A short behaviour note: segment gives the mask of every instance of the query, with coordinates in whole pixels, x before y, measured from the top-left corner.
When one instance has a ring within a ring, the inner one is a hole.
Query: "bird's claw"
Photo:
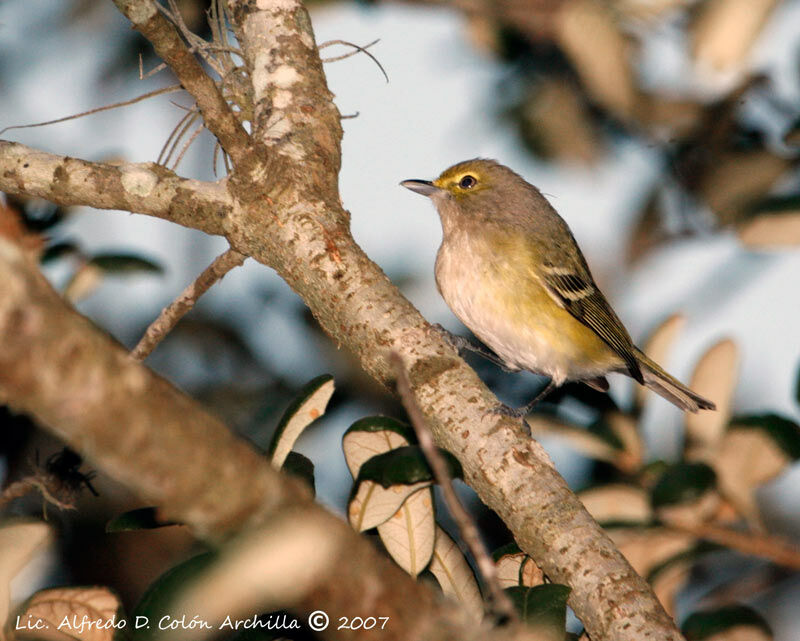
[[[528,415],[529,411],[527,406],[519,408],[513,408],[504,404],[500,404],[490,410],[493,414],[510,417],[510,418],[523,419]]]
[[[500,404],[490,410],[490,413],[494,415],[503,416],[518,420],[521,422],[523,433],[528,436],[531,436],[531,430],[530,426],[526,420],[526,416],[530,413],[527,408],[527,406],[522,408],[513,408],[504,404]]]
[[[430,330],[435,333],[455,351],[461,355],[465,349],[467,349],[466,345],[469,341],[452,333],[448,330],[438,323],[430,325]]]

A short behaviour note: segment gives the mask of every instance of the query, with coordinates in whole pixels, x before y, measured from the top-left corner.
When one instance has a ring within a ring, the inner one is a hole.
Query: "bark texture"
[[[300,0],[229,0],[228,4],[239,33],[252,88],[255,119],[252,136],[243,144],[240,133],[194,65],[178,49],[174,29],[162,23],[150,0],[115,0],[201,105],[208,128],[216,134],[234,162],[234,172],[225,184],[229,205],[209,221],[199,212],[196,228],[225,235],[235,250],[277,270],[304,301],[333,341],[355,353],[364,369],[387,387],[393,386],[392,350],[401,354],[418,404],[428,419],[437,444],[451,451],[463,464],[465,479],[510,528],[519,544],[553,580],[573,587],[570,603],[593,638],[616,641],[677,640],[682,637],[645,582],[634,571],[563,481],[538,443],[525,436],[519,422],[491,413],[498,401],[474,373],[435,332],[353,240],[349,230],[349,216],[340,203],[337,184],[340,159],[341,126],[322,68],[308,15]],[[125,429],[111,431],[106,422],[136,421],[136,416],[97,412],[96,419],[80,423],[81,405],[92,400],[79,396],[68,404],[74,408],[70,441],[133,488],[150,495],[163,485],[183,497],[182,481],[165,470],[157,483],[140,480],[140,460],[145,448],[163,448],[161,418],[132,437]],[[198,441],[200,428],[185,419],[194,406],[187,400],[178,402],[164,391],[166,383],[142,382],[141,370],[122,368],[107,381],[111,398],[128,401],[144,384],[159,402],[153,411],[173,418],[166,406],[174,401],[188,431],[163,451],[175,452],[185,436]],[[20,407],[36,414],[66,438],[65,419],[55,408],[67,399],[42,392],[21,394],[33,381],[11,388],[0,379],[0,389]],[[246,514],[229,506],[212,517],[218,496],[211,490],[207,497],[195,488],[193,496],[186,492],[186,510],[208,511],[208,525],[242,522]],[[98,207],[127,208],[130,193],[124,192],[113,202],[98,193],[84,192],[71,201]],[[42,316],[28,318],[22,306],[12,315],[4,336],[43,322]],[[352,554],[342,568],[349,581],[362,581],[363,560]],[[98,442],[110,448],[120,439],[127,456],[100,460]],[[75,378],[84,366],[95,382],[104,378],[92,361],[70,361]],[[95,346],[114,367],[122,365],[109,338]],[[336,601],[341,580],[320,588],[312,597]],[[0,189],[24,194],[26,186],[0,172]],[[224,483],[235,483],[233,466],[217,462]],[[171,212],[141,205],[136,211],[171,218]],[[254,471],[258,490],[269,493],[265,473]],[[409,638],[428,639],[409,620]],[[187,212],[179,212],[181,225],[193,219]],[[14,358],[4,355],[3,367],[12,366]],[[7,155],[9,144],[0,148],[0,157]],[[290,499],[280,492],[274,503]],[[90,388],[80,394],[98,394]]]

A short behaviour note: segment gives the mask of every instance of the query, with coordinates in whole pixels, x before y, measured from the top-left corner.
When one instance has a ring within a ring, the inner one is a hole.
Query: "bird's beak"
[[[441,190],[430,181],[415,179],[400,181],[400,185],[419,194],[430,197]]]

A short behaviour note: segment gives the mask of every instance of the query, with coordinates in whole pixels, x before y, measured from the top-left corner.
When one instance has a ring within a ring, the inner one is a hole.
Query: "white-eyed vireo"
[[[444,237],[436,258],[435,273],[438,289],[455,315],[499,357],[500,364],[513,371],[524,369],[550,378],[550,384],[528,406],[506,412],[518,416],[528,413],[536,402],[566,381],[580,381],[602,391],[608,390],[607,373],[625,373],[684,410],[715,409],[715,405],[672,377],[633,344],[631,337],[594,282],[586,262],[568,226],[537,188],[508,168],[492,160],[474,159],[457,164],[445,170],[435,181],[405,180],[400,185],[431,198],[439,213]]]

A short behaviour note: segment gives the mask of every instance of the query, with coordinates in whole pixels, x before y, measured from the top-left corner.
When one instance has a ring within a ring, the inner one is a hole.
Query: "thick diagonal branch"
[[[349,216],[340,204],[337,187],[340,129],[316,52],[308,45],[312,30],[304,7],[296,0],[241,2],[229,1],[243,39],[242,45],[255,93],[283,112],[299,127],[276,135],[266,107],[254,127],[258,134],[244,163],[236,167],[228,186],[236,202],[222,229],[234,249],[274,268],[295,289],[333,340],[356,354],[365,370],[387,386],[393,378],[389,352],[397,351],[407,365],[413,391],[439,445],[451,451],[461,461],[467,481],[489,507],[497,512],[514,534],[519,544],[554,581],[572,586],[570,603],[593,638],[626,641],[654,638],[673,641],[682,637],[645,582],[638,576],[563,481],[539,445],[522,434],[519,423],[493,414],[498,401],[468,366],[432,331],[427,323],[353,240],[348,227]],[[273,20],[279,34],[266,52],[259,24],[270,30]],[[225,129],[210,121],[219,115],[213,110],[203,113],[212,131]],[[153,489],[132,476],[126,479],[133,488]],[[119,2],[140,7],[150,2]],[[91,442],[82,451],[92,456]],[[105,438],[118,438],[112,430]]]
[[[0,237],[0,399],[34,416],[67,443],[89,456],[92,463],[158,506],[164,518],[187,523],[198,536],[215,542],[248,528],[253,528],[287,511],[303,509],[336,544],[325,572],[318,574],[292,608],[300,614],[323,608],[335,617],[360,613],[387,617],[392,624],[367,634],[363,630],[336,632],[336,639],[372,639],[384,641],[468,641],[486,639],[502,641],[534,641],[521,625],[494,631],[476,626],[472,618],[454,604],[446,603],[425,586],[414,581],[338,518],[312,503],[309,491],[299,482],[272,469],[267,460],[187,396],[128,356],[127,351],[63,301],[21,249]]]

